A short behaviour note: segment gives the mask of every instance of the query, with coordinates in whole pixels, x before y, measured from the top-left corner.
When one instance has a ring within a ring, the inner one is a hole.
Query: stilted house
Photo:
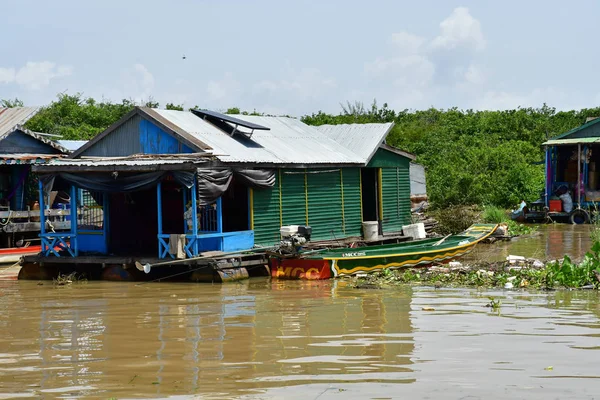
[[[31,131],[23,127],[24,123],[37,113],[39,109],[35,107],[18,107],[14,108],[0,108],[0,248],[12,247],[18,242],[38,236],[40,229],[38,202],[37,178],[31,173],[32,165],[44,164],[50,160],[63,157],[68,153],[67,149],[53,140],[51,135]]]
[[[548,208],[550,216],[567,217],[571,223],[585,223],[590,221],[590,209],[596,209],[600,203],[600,118],[590,118],[582,125],[545,142],[546,153],[545,170],[545,189],[543,203]]]
[[[161,258],[192,257],[207,251],[234,251],[275,244],[281,239],[279,230],[282,225],[311,225],[313,240],[337,239],[360,236],[364,221],[376,221],[381,234],[398,233],[410,220],[410,188],[409,165],[414,156],[384,143],[392,124],[351,125],[328,129],[309,126],[294,118],[240,115],[232,116],[204,110],[178,111],[138,107],[73,153],[68,159],[56,160],[34,169],[40,174],[40,203],[47,208],[49,192],[60,190],[69,191],[79,206],[72,210],[71,225],[67,230],[42,231],[43,256],[78,256],[88,254],[150,256]]]

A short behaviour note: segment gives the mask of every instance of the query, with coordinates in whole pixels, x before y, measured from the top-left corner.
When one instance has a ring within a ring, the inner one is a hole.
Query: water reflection
[[[537,233],[530,236],[515,239],[505,242],[498,242],[488,246],[484,244],[477,246],[473,252],[464,259],[468,261],[477,261],[492,262],[505,260],[508,255],[517,255],[544,260],[551,260],[562,259],[564,255],[568,255],[575,260],[580,260],[591,247],[592,243],[590,237],[591,225],[549,224],[547,225],[539,225]]]
[[[0,288],[0,398],[26,397],[95,398],[283,398],[287,399],[324,398],[487,398],[591,398],[600,391],[600,381],[595,368],[600,324],[600,305],[597,291],[535,293],[512,291],[486,292],[403,287],[386,290],[355,290],[342,281],[312,282],[271,281],[266,279],[228,285],[176,284],[135,284],[94,282],[67,287],[39,286],[30,282],[4,283]],[[499,313],[485,307],[490,295],[503,301]]]
[[[0,349],[0,385],[7,396],[20,395],[36,397],[51,393],[69,397],[138,397],[200,394],[219,398],[239,395],[282,385],[297,385],[313,381],[338,382],[350,381],[367,382],[371,381],[412,382],[415,378],[403,376],[410,371],[413,342],[410,315],[410,288],[394,291],[355,291],[338,282],[288,282],[261,280],[230,285],[164,284],[141,285],[92,282],[65,287],[22,282],[0,286]]]

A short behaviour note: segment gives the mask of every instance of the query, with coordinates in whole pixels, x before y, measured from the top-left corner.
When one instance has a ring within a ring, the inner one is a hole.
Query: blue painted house
[[[159,258],[192,257],[209,250],[232,251],[272,245],[280,240],[279,226],[291,224],[307,224],[313,226],[313,238],[317,240],[361,236],[362,222],[378,220],[381,235],[398,233],[404,224],[410,223],[410,189],[409,166],[414,156],[386,144],[385,139],[393,124],[350,125],[333,129],[309,126],[294,118],[257,116],[231,116],[205,110],[179,111],[138,107],[66,158],[35,168],[40,175],[40,203],[46,208],[48,192],[68,189],[78,205],[72,212],[70,229],[41,233],[45,255],[71,255],[92,254],[142,256],[152,255]]]
[[[597,209],[600,204],[600,118],[590,118],[583,124],[563,134],[550,139],[544,143],[546,149],[544,206],[548,207],[550,217],[567,217],[571,223],[583,223],[590,222],[591,210]]]

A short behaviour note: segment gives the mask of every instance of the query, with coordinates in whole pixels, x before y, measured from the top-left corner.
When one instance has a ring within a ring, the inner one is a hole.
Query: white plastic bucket
[[[426,238],[426,233],[424,225],[424,223],[416,223],[418,224],[413,224],[404,226],[402,227],[402,231],[404,236],[412,237],[414,239],[422,239]]]
[[[377,240],[378,238],[378,221],[366,221],[362,223],[363,233],[364,239],[367,241]]]

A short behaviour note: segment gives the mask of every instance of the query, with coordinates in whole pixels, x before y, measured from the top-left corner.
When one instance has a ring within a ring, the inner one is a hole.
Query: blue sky
[[[43,105],[53,100],[58,92],[82,93],[93,98],[146,100],[150,96],[163,105],[170,102],[221,110],[231,106],[277,114],[302,115],[320,110],[337,113],[345,101],[386,102],[395,109],[449,108],[500,109],[547,104],[562,109],[600,106],[600,88],[595,79],[599,58],[597,50],[599,2],[517,1],[465,1],[458,3],[447,1],[259,1],[133,1],[4,1],[0,29],[0,98],[20,98],[28,105]]]

